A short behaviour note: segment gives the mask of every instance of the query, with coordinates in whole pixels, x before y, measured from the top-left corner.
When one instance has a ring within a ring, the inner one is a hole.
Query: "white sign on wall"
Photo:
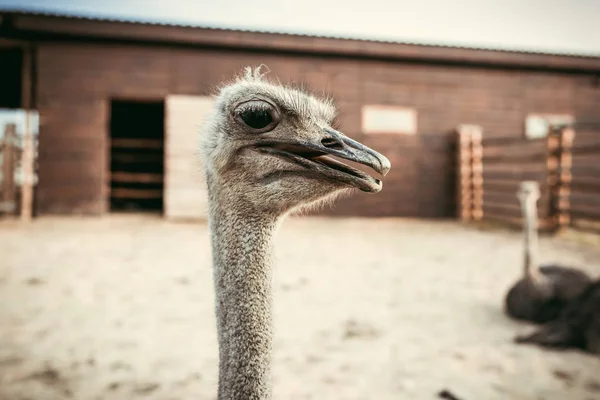
[[[385,133],[414,135],[417,131],[417,115],[415,109],[397,106],[375,105],[367,105],[362,107],[362,129],[365,134],[380,134]]]
[[[526,117],[525,124],[525,135],[527,139],[537,139],[546,137],[551,126],[556,125],[567,125],[574,122],[573,116],[566,114],[530,114]]]

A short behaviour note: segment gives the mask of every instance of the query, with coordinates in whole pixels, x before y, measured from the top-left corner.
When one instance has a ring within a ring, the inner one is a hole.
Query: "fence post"
[[[558,165],[557,174],[557,182],[556,193],[554,194],[556,215],[556,229],[560,230],[570,225],[570,198],[572,175],[571,169],[572,165],[572,150],[575,137],[575,130],[571,127],[563,127],[559,132],[559,144],[557,156]]]
[[[21,166],[22,164],[23,180],[21,190],[21,219],[24,221],[30,221],[32,217],[33,201],[34,169],[34,142],[31,123],[31,111],[27,110],[26,112],[24,138],[23,142],[22,159]]]
[[[457,129],[457,180],[457,217],[464,222],[471,220],[472,216],[472,172],[471,135],[469,130],[464,126],[459,126]]]
[[[472,126],[472,140],[471,144],[472,148],[472,168],[473,174],[472,181],[473,187],[472,191],[473,195],[473,219],[478,221],[482,219],[484,215],[483,208],[483,196],[484,192],[483,179],[483,143],[482,145],[483,135],[482,128],[478,126]]]
[[[1,191],[2,195],[1,199],[2,207],[2,212],[11,213],[16,205],[16,188],[14,176],[17,161],[16,132],[16,124],[7,124],[5,127],[4,139],[2,149],[2,182]]]
[[[547,150],[546,167],[547,175],[546,179],[547,191],[549,199],[546,217],[547,229],[552,232],[555,232],[557,227],[557,217],[558,213],[557,208],[557,201],[561,195],[560,190],[558,169],[559,165],[558,156],[560,145],[560,133],[551,128],[548,132],[547,139]]]
[[[33,60],[35,49],[30,46],[26,46],[23,52],[22,69],[22,102],[25,113],[25,125],[23,135],[23,146],[21,160],[23,179],[21,186],[21,191],[20,216],[22,221],[30,221],[33,213],[33,202],[35,178],[35,148],[33,135],[32,118],[32,111],[33,66]]]
[[[483,219],[483,167],[482,160],[483,156],[482,141],[482,132],[481,127],[474,125],[459,125],[457,128],[457,215],[462,221],[479,220]]]
[[[549,199],[548,219],[550,231],[556,232],[570,224],[570,202],[569,198],[571,189],[571,182],[572,148],[575,135],[574,129],[568,127],[552,128],[548,135],[547,183],[548,187]]]

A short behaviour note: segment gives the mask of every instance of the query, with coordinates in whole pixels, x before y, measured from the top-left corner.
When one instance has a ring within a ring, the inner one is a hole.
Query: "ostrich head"
[[[540,190],[538,182],[534,181],[522,181],[519,186],[517,193],[517,197],[522,204],[531,204],[535,205],[535,203],[539,200],[540,196]]]
[[[313,204],[352,188],[372,193],[379,192],[382,188],[381,181],[332,157],[355,162],[369,167],[382,175],[386,174],[390,168],[389,160],[377,152],[349,138],[332,127],[336,111],[331,101],[319,99],[304,91],[268,82],[264,79],[259,67],[254,70],[247,68],[245,74],[233,82],[221,88],[216,100],[214,112],[202,135],[202,150],[209,189],[212,195],[218,195],[220,201],[265,213],[283,214],[302,205]]]

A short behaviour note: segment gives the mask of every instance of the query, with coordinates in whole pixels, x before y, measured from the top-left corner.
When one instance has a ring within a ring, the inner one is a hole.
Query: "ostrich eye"
[[[260,129],[264,128],[274,121],[273,120],[270,110],[246,110],[241,113],[240,116],[244,123],[250,127],[254,129]]]
[[[236,119],[255,133],[260,133],[269,131],[275,128],[279,121],[280,120],[278,111],[270,104],[264,101],[250,101],[240,105],[236,110]]]

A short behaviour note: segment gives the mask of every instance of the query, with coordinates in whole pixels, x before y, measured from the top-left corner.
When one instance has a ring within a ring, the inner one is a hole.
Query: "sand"
[[[511,321],[503,315],[501,307],[504,293],[520,272],[521,235],[503,230],[480,230],[452,222],[387,219],[378,220],[310,218],[296,218],[285,221],[277,237],[275,279],[274,399],[435,399],[439,390],[448,389],[463,400],[527,399],[600,400],[600,358],[574,351],[555,352],[512,343],[513,335],[531,330],[531,325]],[[202,223],[176,223],[146,216],[112,216],[104,218],[39,218],[28,226],[12,221],[0,221],[0,400],[216,399],[217,354],[208,228]],[[600,277],[600,247],[562,237],[541,239],[544,259],[574,264]]]

